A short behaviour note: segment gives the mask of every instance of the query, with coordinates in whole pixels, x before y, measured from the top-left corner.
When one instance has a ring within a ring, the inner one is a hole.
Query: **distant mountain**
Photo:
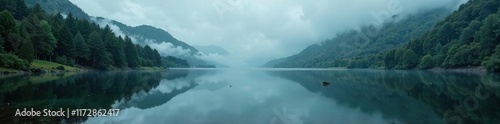
[[[193,47],[194,47],[199,50],[199,51],[204,53],[207,54],[214,54],[225,55],[229,55],[230,53],[226,50],[223,48],[219,46],[213,45],[203,46],[197,45],[193,45]]]
[[[353,30],[338,34],[335,38],[324,41],[318,44],[314,44],[309,46],[299,53],[285,58],[270,61],[264,65],[268,67],[291,68],[315,68],[338,67],[346,67],[349,62],[347,58],[368,56],[392,49],[400,46],[412,39],[422,35],[433,27],[439,21],[444,19],[447,15],[451,13],[451,10],[444,8],[423,11],[414,15],[411,15],[402,20],[396,21],[397,15],[385,22],[383,26],[379,28],[371,26],[364,27],[358,31]]]
[[[70,13],[75,17],[86,19],[88,19],[91,17],[80,8],[72,3],[68,0],[25,0],[26,5],[29,7],[33,6],[36,4],[40,4],[44,10],[48,13],[54,14],[58,13],[62,13],[66,14]]]
[[[58,13],[67,14],[71,13],[75,17],[82,19],[85,19],[99,23],[102,21],[109,21],[110,25],[115,25],[126,35],[134,38],[138,44],[143,45],[150,43],[171,43],[174,47],[179,47],[190,50],[190,54],[187,56],[176,56],[186,60],[192,65],[209,65],[211,64],[197,58],[193,56],[199,52],[196,48],[184,42],[180,41],[172,36],[171,34],[164,30],[152,26],[146,25],[142,25],[133,27],[114,20],[110,20],[102,17],[98,17],[94,18],[86,13],[80,8],[68,0],[25,0],[25,2],[28,6],[32,6],[39,3],[46,12],[54,14]]]
[[[151,41],[153,43],[157,43],[157,44],[165,42],[170,43],[171,43],[175,46],[180,46],[185,49],[189,49],[190,50],[192,55],[196,54],[198,51],[196,48],[191,46],[184,42],[178,40],[171,35],[171,34],[164,30],[152,26],[146,25],[134,26],[136,27],[129,26],[122,23],[114,20],[110,20],[110,23],[119,27],[120,30],[126,35],[133,37],[137,40],[137,42],[144,45]],[[106,21],[105,18],[101,17],[97,17],[95,21],[99,22],[104,21]]]
[[[276,59],[272,60],[261,66],[261,67],[268,68],[272,68],[277,64],[281,63],[287,60],[287,58],[279,58],[281,59]]]

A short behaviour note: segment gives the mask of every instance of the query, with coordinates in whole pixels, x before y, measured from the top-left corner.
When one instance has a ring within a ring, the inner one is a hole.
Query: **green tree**
[[[490,56],[488,60],[482,63],[482,64],[488,71],[495,72],[499,72],[500,70],[500,44],[496,46],[495,52],[491,57]]]
[[[384,64],[386,69],[390,69],[394,68],[397,64],[397,62],[399,61],[395,60],[395,55],[396,51],[394,48],[392,51],[391,49],[388,53],[387,51],[384,57]]]
[[[31,6],[30,13],[35,15],[38,18],[42,20],[44,19],[45,12],[41,6],[37,3],[38,4],[35,4],[32,8]]]
[[[36,50],[36,53],[39,57],[39,59],[42,55],[46,60],[46,57],[54,54],[53,52],[56,47],[56,42],[57,44],[56,38],[53,36],[51,28],[47,21],[45,21],[43,20],[39,22],[37,26],[39,29],[37,32],[37,34],[33,34],[31,40],[34,41],[34,45]]]
[[[73,42],[75,49],[76,64],[80,64],[81,61],[87,61],[90,55],[90,49],[89,49],[87,44],[82,35],[78,32],[76,36],[74,37]]]
[[[99,33],[97,31],[93,31],[89,36],[88,40],[87,41],[89,45],[90,51],[90,59],[93,67],[96,67],[100,69],[106,69],[109,64],[111,61],[111,59],[109,57],[109,53],[107,52],[101,37]]]
[[[19,20],[21,20],[26,16],[28,15],[29,11],[29,10],[24,1],[25,0],[15,0],[16,2],[16,11],[14,15],[15,18]]]
[[[155,66],[162,66],[161,56],[157,50],[155,48],[153,54],[154,52],[154,61],[155,63],[154,62]]]
[[[446,67],[447,68],[455,67],[455,66],[459,65],[459,62],[457,58],[460,57],[458,44],[456,44],[452,46],[451,45],[450,49],[448,49],[447,55],[444,61],[442,66]]]
[[[67,59],[71,59],[75,57],[75,47],[73,44],[73,36],[67,26],[63,26],[58,32],[56,36],[57,36],[57,46],[55,50],[57,56],[65,56],[69,58]]]
[[[404,48],[398,48],[395,53],[394,58],[398,67],[401,67],[403,64],[403,57],[406,51]]]
[[[138,59],[138,55],[137,50],[135,46],[132,42],[132,41],[127,35],[125,38],[125,53],[127,61],[127,63],[128,67],[132,68],[136,68],[139,67]]]
[[[439,30],[438,29],[438,34],[437,34],[439,37],[439,43],[447,43],[451,42],[452,38],[453,39],[455,31],[454,30],[451,24],[452,23],[446,22],[442,25],[442,26],[438,28]]]
[[[496,14],[491,14],[483,20],[483,23],[478,33],[479,35],[479,41],[481,45],[481,50],[482,50],[480,54],[481,58],[479,59],[482,59],[482,57],[485,57],[490,55],[495,47],[500,41],[500,35],[499,37],[500,31],[500,17]]]
[[[19,56],[21,59],[25,59],[26,60],[30,63],[33,62],[33,61],[35,57],[35,49],[33,45],[33,44],[30,39],[25,39],[25,40],[21,46]]]
[[[17,49],[16,46],[20,44],[20,41],[12,38],[13,35],[14,37],[16,33],[17,35],[18,29],[16,26],[16,23],[12,14],[7,10],[2,10],[4,11],[0,12],[0,36],[4,38],[5,38],[4,44],[1,44],[4,46],[4,50],[8,52],[11,52],[16,50]]]
[[[468,27],[462,30],[460,37],[460,42],[465,43],[469,43],[474,41],[475,40],[475,36],[476,32],[481,26],[481,22],[477,20],[473,20],[469,25]]]
[[[0,53],[3,53],[4,51],[4,41],[2,36],[0,36]]]
[[[114,61],[114,65],[118,67],[123,67],[121,68],[127,67],[127,61],[125,53],[125,42],[124,40],[120,35],[114,42],[111,48],[112,48],[111,53],[112,51]]]
[[[420,65],[419,63],[418,68],[423,69],[429,69],[433,67],[434,67],[434,62],[435,64],[433,57],[430,55],[425,55],[421,60]]]
[[[407,50],[404,54],[403,58],[402,59],[403,65],[402,69],[409,69],[413,68],[419,63],[419,59],[417,54],[411,50]]]

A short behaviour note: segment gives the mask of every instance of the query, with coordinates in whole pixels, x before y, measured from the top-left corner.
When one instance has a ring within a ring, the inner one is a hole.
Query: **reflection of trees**
[[[20,108],[50,109],[69,108],[90,108],[95,109],[104,108],[110,108],[114,101],[122,98],[129,99],[133,93],[141,91],[147,91],[157,86],[162,78],[162,74],[160,72],[134,71],[121,72],[88,72],[69,76],[57,75],[62,78],[48,81],[44,83],[40,83],[34,84],[32,80],[29,80],[30,77],[22,76],[0,79],[2,82],[2,90],[7,92],[0,92],[0,95],[2,99],[2,108],[6,108],[1,113],[3,122],[11,122],[15,120],[22,121],[29,121],[24,118],[14,117],[12,113],[15,113],[15,109]],[[51,120],[48,122],[59,122],[60,118],[54,118],[40,117],[34,121]],[[6,84],[10,87],[15,87],[15,90],[5,90],[3,89]],[[85,118],[78,118],[72,117],[70,121],[74,121]],[[11,86],[11,84],[15,84],[17,83],[24,83],[20,86]],[[11,104],[8,106],[5,104],[7,103]]]
[[[500,122],[496,119],[500,116],[497,112],[500,108],[497,107],[500,100],[498,99],[499,93],[498,87],[492,87],[484,84],[489,84],[495,86],[499,83],[484,82],[488,80],[491,81],[498,80],[498,76],[490,75],[481,75],[461,73],[436,73],[421,71],[393,71],[371,70],[349,70],[345,71],[291,71],[273,72],[272,74],[291,80],[298,82],[308,89],[314,92],[319,92],[328,97],[332,97],[340,103],[355,108],[359,107],[366,112],[370,112],[381,111],[385,117],[394,117],[408,123],[422,122],[429,123],[433,123],[442,122],[442,120],[431,116],[439,116],[439,118],[443,118],[444,113],[448,110],[454,110],[454,104],[458,105],[468,97],[476,95],[476,87],[483,87],[484,90],[480,91],[481,94],[489,93],[493,94],[488,99],[479,101],[479,109],[472,111],[465,111],[470,117],[462,117],[464,123],[477,123],[483,120],[495,120],[492,122]],[[328,87],[324,87],[319,84],[325,80],[333,84]],[[426,105],[431,108],[439,115],[433,115],[431,111],[428,111]]]

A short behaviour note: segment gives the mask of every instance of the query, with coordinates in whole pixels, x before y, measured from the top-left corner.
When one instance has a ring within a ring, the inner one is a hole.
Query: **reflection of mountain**
[[[155,87],[148,91],[139,92],[132,95],[131,99],[123,100],[118,101],[117,104],[112,105],[116,108],[124,109],[125,108],[134,107],[142,109],[146,109],[155,107],[166,103],[176,96],[186,92],[199,85],[194,79],[202,75],[206,75],[207,71],[200,70],[196,71],[180,70],[169,70],[169,72],[163,74],[166,78],[161,81],[158,86]]]
[[[314,92],[319,92],[327,97],[335,99],[340,103],[355,108],[361,108],[361,110],[371,112],[380,112],[387,117],[396,117],[406,123],[414,123],[418,122],[427,123],[448,123],[458,118],[464,123],[473,123],[500,122],[498,113],[499,109],[497,106],[500,101],[498,97],[500,94],[497,86],[496,89],[483,84],[490,84],[492,78],[488,76],[480,76],[472,74],[445,74],[441,73],[437,74],[428,72],[390,71],[349,70],[348,70],[346,71],[295,71],[273,72],[272,74],[294,81],[298,82],[306,88]],[[463,113],[458,113],[453,105],[460,105],[464,100],[470,96],[475,96],[475,91],[477,87],[482,87],[481,93],[488,93],[492,95],[485,101],[478,101],[479,105],[477,109],[469,111],[459,108]],[[325,80],[333,84],[325,88],[319,84]],[[446,110],[450,112],[445,114]]]
[[[131,71],[127,72],[90,72],[67,76],[61,75],[53,80],[53,76],[47,76],[43,75],[37,76],[18,76],[0,79],[2,83],[0,85],[3,89],[11,84],[22,83],[27,84],[18,86],[5,88],[5,89],[14,88],[6,92],[0,92],[0,99],[2,111],[0,113],[0,121],[9,123],[15,121],[21,123],[37,123],[49,121],[50,122],[60,122],[64,118],[50,117],[42,117],[32,118],[28,121],[27,118],[13,117],[16,109],[23,108],[34,108],[34,110],[68,108],[110,108],[115,100],[122,99],[131,99],[132,94],[143,91],[148,91],[153,88],[158,86],[162,76],[160,72],[146,72]],[[49,80],[45,82],[36,83],[29,78],[42,77],[38,80]],[[84,118],[73,117],[65,121],[74,122]]]
[[[197,45],[193,45],[193,47],[194,47],[199,50],[199,51],[204,53],[207,54],[217,54],[225,56],[225,55],[229,55],[230,53],[226,50],[223,48],[219,46],[213,45],[203,46]]]

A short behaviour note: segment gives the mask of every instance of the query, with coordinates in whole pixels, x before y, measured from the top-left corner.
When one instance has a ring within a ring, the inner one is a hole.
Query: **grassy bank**
[[[59,70],[73,71],[77,71],[81,69],[70,66],[57,63],[47,61],[39,60],[34,60],[32,63],[30,68],[34,68],[41,69],[46,71]]]
[[[32,70],[40,70],[44,72],[75,72],[85,70],[87,69],[83,69],[70,66],[58,63],[41,60],[35,60],[31,63],[30,68]],[[26,71],[14,69],[10,68],[0,67],[0,72],[8,74],[24,73],[28,73]],[[134,70],[167,70],[167,68],[163,67],[141,67],[137,69],[131,69]],[[131,70],[130,68],[126,69],[120,68],[110,67],[109,70]]]

